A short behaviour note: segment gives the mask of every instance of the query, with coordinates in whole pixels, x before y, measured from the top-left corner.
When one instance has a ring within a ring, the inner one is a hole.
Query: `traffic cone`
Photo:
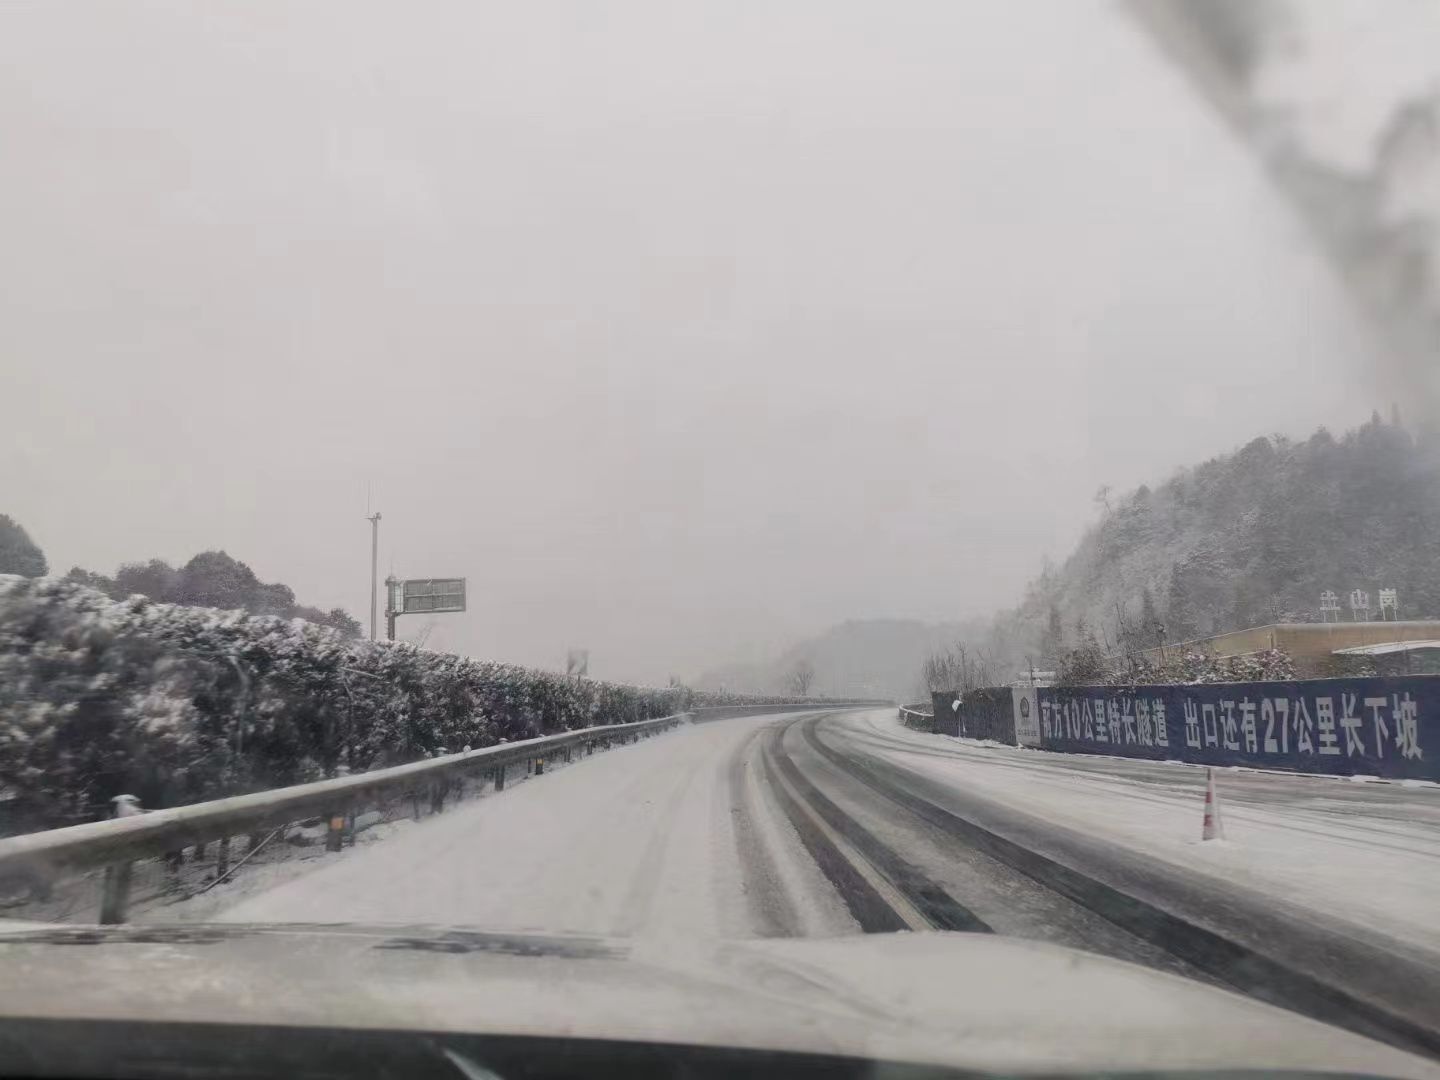
[[[1220,812],[1213,774],[1213,769],[1207,767],[1207,777],[1202,834],[1202,841],[1216,839],[1223,839],[1224,835]]]

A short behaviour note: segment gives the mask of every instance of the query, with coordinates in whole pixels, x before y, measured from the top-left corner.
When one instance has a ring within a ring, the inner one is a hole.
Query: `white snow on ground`
[[[460,924],[499,929],[662,937],[671,940],[753,936],[733,826],[729,771],[735,758],[753,744],[750,736],[776,719],[772,715],[688,726],[650,740],[605,752],[410,826],[401,837],[337,854],[330,864],[232,906],[219,917],[230,922],[339,922]],[[767,829],[767,845],[788,889],[805,888],[811,896],[791,898],[806,911],[808,932],[852,933],[854,926],[790,831]]]
[[[853,922],[774,804],[757,772],[758,734],[776,719],[768,715],[697,725],[590,758],[419,822],[396,825],[392,838],[308,860],[309,871],[275,870],[170,909],[156,918],[217,916],[231,922],[412,922],[666,938],[743,937],[779,932],[819,935],[854,932]],[[1187,766],[986,746],[906,730],[888,710],[834,717],[821,729],[924,775],[1142,854],[1359,925],[1400,941],[1440,950],[1432,903],[1440,893],[1440,790],[1271,773],[1217,770],[1226,841],[1201,843],[1204,770]],[[760,853],[740,862],[747,844]]]
[[[225,881],[203,892],[183,898],[157,897],[145,902],[132,904],[128,921],[140,924],[200,923],[216,920],[222,912],[250,897],[261,894],[286,882],[331,865],[337,857],[325,851],[322,843],[298,851],[274,852],[275,859],[268,858],[273,852],[268,848],[257,858],[246,863]],[[398,840],[418,824],[406,817],[373,826],[360,834],[357,841],[362,850],[372,844]],[[98,919],[99,889],[92,884],[89,893],[93,898],[90,919]],[[78,915],[72,915],[67,921],[79,921]]]
[[[1223,841],[1201,842],[1205,770],[1181,765],[1052,753],[977,743],[907,730],[888,712],[870,712],[833,721],[866,738],[865,748],[935,779],[976,792],[996,802],[1167,862],[1280,897],[1290,902],[1419,945],[1440,950],[1440,926],[1434,918],[1436,898],[1440,896],[1440,789],[1384,784],[1358,785],[1339,779],[1217,769],[1215,773],[1226,837]]]

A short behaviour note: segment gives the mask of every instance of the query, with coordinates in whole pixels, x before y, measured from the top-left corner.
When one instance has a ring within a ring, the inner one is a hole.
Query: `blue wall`
[[[972,690],[962,695],[957,692],[932,692],[932,706],[935,716],[935,730],[941,733],[976,739],[986,739],[1011,744],[1016,744],[1013,692],[1009,687]],[[952,707],[957,699],[962,703],[958,710]]]
[[[1172,686],[1106,687],[1058,687],[1039,690],[1042,745],[1051,750],[1339,774],[1372,774],[1389,777],[1440,780],[1440,676]]]

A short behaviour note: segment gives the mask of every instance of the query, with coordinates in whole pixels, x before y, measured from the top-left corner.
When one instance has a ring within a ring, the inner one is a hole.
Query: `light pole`
[[[371,641],[376,640],[377,626],[377,586],[378,564],[378,526],[382,516],[378,511],[366,518],[372,523],[372,562],[370,615],[369,636]]]

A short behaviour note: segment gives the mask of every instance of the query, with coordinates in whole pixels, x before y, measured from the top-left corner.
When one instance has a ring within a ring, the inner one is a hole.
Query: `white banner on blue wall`
[[[1209,765],[1240,765],[1342,774],[1366,773],[1388,777],[1440,780],[1440,676],[1118,688],[1098,687],[1055,687],[1038,691],[1041,743],[1048,749],[1160,759],[1168,758]]]
[[[1039,723],[1039,704],[1037,690],[1033,687],[1017,687],[1013,691],[1015,730],[1018,743],[1023,746],[1042,746],[1042,735]]]

